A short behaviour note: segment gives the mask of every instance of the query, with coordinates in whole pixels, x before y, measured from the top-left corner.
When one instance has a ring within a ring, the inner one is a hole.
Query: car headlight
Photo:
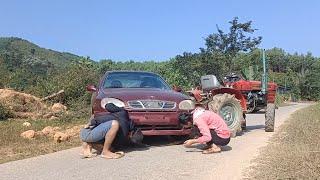
[[[123,107],[125,106],[124,102],[121,101],[121,100],[114,98],[103,98],[101,101],[101,106],[104,110],[105,109],[105,105],[109,103],[113,103],[115,105],[119,107]]]
[[[179,109],[184,110],[191,110],[195,109],[195,103],[191,100],[184,100],[180,102],[179,105]]]

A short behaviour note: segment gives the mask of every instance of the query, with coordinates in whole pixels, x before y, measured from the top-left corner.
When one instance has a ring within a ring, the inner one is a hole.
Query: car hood
[[[147,88],[114,88],[112,89],[107,89],[103,90],[104,96],[106,97],[110,97],[119,99],[123,101],[137,100],[148,99],[160,100],[171,101],[179,102],[186,99],[189,99],[189,97],[181,93],[176,92],[172,90],[166,90],[151,88],[145,89]]]

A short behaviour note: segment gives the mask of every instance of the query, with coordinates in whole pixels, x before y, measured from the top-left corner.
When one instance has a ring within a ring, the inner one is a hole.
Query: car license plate
[[[146,115],[145,118],[146,120],[151,121],[164,123],[165,122],[170,122],[170,119],[166,117],[164,116],[166,115]]]

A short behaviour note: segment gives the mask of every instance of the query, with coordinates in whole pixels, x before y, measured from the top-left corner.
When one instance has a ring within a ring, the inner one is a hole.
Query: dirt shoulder
[[[82,125],[86,123],[89,109],[70,110],[67,107],[60,103],[46,102],[35,96],[10,89],[0,89],[0,140],[1,144],[0,149],[0,164],[7,162],[54,152],[81,145],[78,135]]]
[[[293,114],[290,119],[281,126],[279,132],[272,137],[270,143],[262,149],[260,155],[253,161],[255,165],[251,167],[247,177],[251,179],[316,179],[320,177],[320,145],[319,141],[320,137],[320,104],[316,104],[298,111]]]
[[[78,131],[75,136],[71,136],[68,140],[64,142],[58,143],[54,141],[54,137],[50,135],[45,136],[43,135],[38,135],[33,138],[28,139],[26,138],[22,138],[20,134],[28,130],[32,130],[40,132],[44,128],[49,126],[54,127],[59,127],[59,131],[64,132],[68,129],[85,124],[86,120],[84,119],[77,119],[70,121],[64,119],[50,120],[41,119],[37,120],[33,120],[29,119],[28,122],[32,125],[28,127],[22,126],[25,120],[17,119],[13,119],[9,120],[0,122],[0,140],[1,144],[0,149],[0,164],[11,161],[23,159],[36,156],[54,152],[74,147],[79,146],[81,143],[78,136]]]

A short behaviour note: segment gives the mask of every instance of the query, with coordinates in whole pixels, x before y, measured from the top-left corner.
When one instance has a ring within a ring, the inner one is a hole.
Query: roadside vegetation
[[[9,119],[7,118],[12,118],[13,116],[13,115],[9,108],[4,105],[0,102],[0,120]]]
[[[59,143],[55,142],[52,136],[37,136],[31,139],[21,138],[20,134],[25,131],[30,130],[40,131],[47,126],[58,127],[64,130],[78,125],[82,125],[86,123],[88,119],[80,118],[71,118],[65,117],[60,119],[54,120],[43,119],[31,120],[27,121],[32,125],[28,127],[23,126],[24,120],[18,119],[13,119],[6,121],[0,122],[0,140],[1,144],[0,149],[0,164],[3,163],[15,160],[23,159],[40,155],[54,152],[74,147],[82,145],[78,136],[72,137],[67,141]]]
[[[249,179],[318,179],[320,176],[320,145],[319,141],[320,137],[320,104],[316,104],[304,109],[298,111],[293,114],[290,119],[283,124],[278,133],[272,138],[270,143],[263,149],[257,159],[254,161],[256,165],[252,167],[248,176]]]

